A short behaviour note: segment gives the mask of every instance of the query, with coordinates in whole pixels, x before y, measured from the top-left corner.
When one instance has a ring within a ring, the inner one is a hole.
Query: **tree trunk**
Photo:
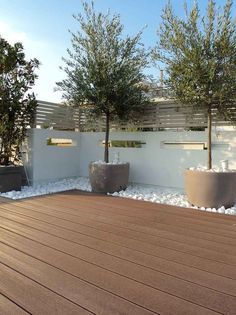
[[[207,168],[210,169],[212,168],[212,138],[212,117],[211,108],[210,106],[208,110],[207,121],[208,134],[207,145],[208,153]]]
[[[105,137],[105,141],[104,158],[104,162],[108,163],[109,161],[109,128],[110,118],[110,114],[108,113],[106,113],[106,122]]]

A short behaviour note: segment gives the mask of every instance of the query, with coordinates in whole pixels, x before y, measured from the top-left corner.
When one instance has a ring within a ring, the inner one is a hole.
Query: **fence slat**
[[[139,129],[146,128],[152,129],[163,128],[182,128],[182,129],[194,127],[206,127],[207,124],[204,111],[202,108],[192,113],[191,108],[186,106],[184,107],[171,100],[162,101],[159,102],[151,103],[145,107],[145,109],[142,115],[134,117],[133,122],[111,122],[111,129],[128,129],[135,128]],[[105,128],[105,116],[95,120],[89,117],[89,107],[77,108],[68,107],[62,104],[53,103],[41,101],[38,101],[38,105],[35,120],[35,124],[37,127],[46,128],[74,130],[85,131],[103,131]],[[224,126],[228,126],[232,125],[231,121],[225,121],[217,117],[217,109],[212,109],[213,125]],[[230,111],[231,119],[236,120],[236,106],[231,106]]]

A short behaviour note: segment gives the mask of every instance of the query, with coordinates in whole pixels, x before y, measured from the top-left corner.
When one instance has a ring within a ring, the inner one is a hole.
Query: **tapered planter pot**
[[[23,167],[21,166],[3,166],[1,167],[0,168],[0,192],[6,192],[14,190],[18,191],[21,190],[22,179],[22,175]]]
[[[93,192],[102,193],[112,193],[127,189],[129,175],[129,163],[117,164],[107,164],[103,163],[91,162],[89,166],[89,176],[92,189]]]
[[[222,206],[227,207],[233,206],[236,201],[236,171],[222,172],[211,172],[192,170],[185,170],[185,189],[188,201],[193,205],[200,207],[217,208]]]

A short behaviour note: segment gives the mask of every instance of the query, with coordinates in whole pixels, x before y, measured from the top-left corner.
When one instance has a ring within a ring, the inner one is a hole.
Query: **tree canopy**
[[[83,14],[74,15],[75,20],[79,23],[79,31],[72,33],[72,50],[68,49],[68,59],[63,58],[66,65],[64,69],[67,78],[57,83],[58,87],[64,92],[63,96],[71,105],[80,106],[85,104],[90,105],[91,114],[96,117],[102,115],[106,115],[106,150],[104,159],[108,163],[108,147],[109,125],[110,120],[117,118],[124,119],[132,118],[132,113],[142,107],[146,100],[146,96],[143,92],[141,83],[145,78],[142,70],[147,66],[147,54],[141,43],[141,32],[132,37],[128,36],[124,37],[123,32],[124,27],[121,23],[119,15],[112,15],[108,12],[107,14],[96,12],[93,3],[89,4],[84,1],[83,6],[84,10]]]
[[[29,61],[25,60],[22,43],[18,43],[11,45],[4,39],[0,37],[0,136],[1,140],[0,145],[0,164],[6,165],[18,158],[19,148],[26,136],[27,127],[32,123],[37,103],[34,94],[35,93],[28,93],[34,84],[37,77],[34,71],[39,66],[39,62],[36,58]]]
[[[197,1],[189,11],[185,4],[185,19],[175,15],[170,2],[166,6],[162,15],[162,21],[158,30],[158,42],[154,54],[154,59],[163,63],[166,73],[166,83],[172,92],[175,99],[184,105],[188,105],[194,110],[201,108],[205,108],[208,119],[208,125],[209,133],[211,128],[212,110],[214,108],[217,115],[221,116],[225,119],[235,119],[231,114],[230,109],[235,106],[236,98],[236,26],[235,21],[232,16],[232,0],[227,0],[225,6],[221,9],[216,8],[216,4],[213,0],[209,0],[206,15],[201,17]],[[208,142],[209,155],[211,155],[211,138]],[[208,158],[208,167],[211,168],[211,156]]]

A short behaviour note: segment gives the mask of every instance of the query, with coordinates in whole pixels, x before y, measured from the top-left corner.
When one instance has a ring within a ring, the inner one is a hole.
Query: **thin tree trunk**
[[[208,112],[207,126],[208,128],[208,136],[207,143],[208,153],[207,168],[210,169],[212,168],[212,118],[211,107],[209,107]]]
[[[106,113],[106,122],[105,137],[105,145],[104,156],[104,160],[107,164],[109,161],[109,129],[110,117],[109,113]]]

